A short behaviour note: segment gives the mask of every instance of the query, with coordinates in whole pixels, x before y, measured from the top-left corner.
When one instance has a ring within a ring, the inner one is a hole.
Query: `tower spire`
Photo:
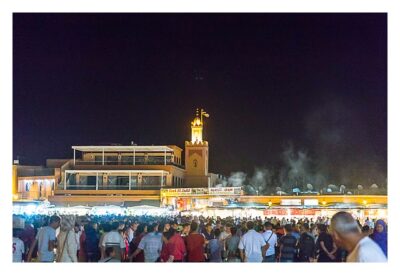
[[[203,141],[202,132],[203,134],[203,116],[208,117],[209,117],[209,113],[208,115],[204,110],[205,109],[201,109],[201,111],[199,114],[199,108],[196,108],[196,116],[192,122],[191,124],[192,132],[191,142],[194,143],[202,143]]]

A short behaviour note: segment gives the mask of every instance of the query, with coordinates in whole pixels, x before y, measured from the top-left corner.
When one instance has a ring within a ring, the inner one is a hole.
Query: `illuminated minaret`
[[[205,115],[208,117],[208,113],[207,115],[202,109],[202,113],[200,118],[199,115],[199,111],[200,110],[196,109],[196,116],[192,122],[191,123],[191,127],[192,133],[191,140],[192,144],[198,144],[203,142],[202,131],[203,133],[203,125],[202,116]]]
[[[185,141],[185,159],[186,177],[185,175],[186,186],[191,187],[207,187],[209,183],[208,168],[208,142],[203,140],[203,117],[210,117],[202,108],[200,114],[198,108],[196,111],[196,116],[191,123],[191,141]]]

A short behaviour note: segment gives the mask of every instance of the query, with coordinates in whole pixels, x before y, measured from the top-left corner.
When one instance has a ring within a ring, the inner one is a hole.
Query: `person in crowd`
[[[78,249],[78,245],[76,241],[76,232],[74,228],[75,222],[75,216],[63,216],[61,221],[60,232],[58,236],[57,235],[58,242],[56,262],[78,262],[78,255],[77,253]]]
[[[140,243],[143,238],[147,233],[147,224],[143,223],[140,223],[137,228],[134,240],[133,241],[131,244],[131,246],[130,250],[132,251],[131,260],[131,261],[136,262],[144,262],[144,254],[143,250],[139,250],[141,251],[133,257],[134,252],[136,252],[138,248]]]
[[[296,223],[293,223],[292,226],[292,236],[293,236],[298,240],[300,239],[300,235],[301,235],[299,227]]]
[[[314,261],[315,249],[315,240],[313,235],[311,234],[309,224],[304,222],[301,226],[301,234],[297,245],[298,249],[298,261],[301,262],[312,262]]]
[[[205,239],[203,235],[198,233],[198,223],[194,221],[194,222],[191,223],[190,228],[190,233],[186,238],[187,257],[188,262],[204,262],[205,260],[204,252],[204,248],[206,244]]]
[[[59,216],[53,215],[49,221],[49,225],[41,228],[36,235],[35,240],[32,244],[30,248],[27,261],[30,262],[32,259],[32,253],[36,245],[38,245],[38,254],[40,262],[54,262],[55,256],[54,250],[57,246],[56,233],[56,229],[58,229],[60,225],[61,219]]]
[[[22,231],[20,235],[20,239],[23,241],[25,249],[24,254],[24,261],[27,261],[28,250],[35,239],[35,229],[33,225],[31,217],[24,220],[26,221],[25,222],[24,228]]]
[[[357,222],[349,212],[340,211],[333,216],[331,222],[330,229],[331,227],[332,236],[334,241],[337,246],[342,248],[348,252],[346,262],[387,262],[387,258],[377,243],[376,243],[370,238],[363,235]]]
[[[371,230],[369,226],[370,225],[366,225],[362,226],[362,227],[361,231],[364,236],[370,236],[371,234],[370,230],[371,232]]]
[[[25,247],[24,243],[20,238],[20,237],[22,233],[25,229],[25,221],[21,218],[17,217],[13,217],[13,239],[12,246],[13,262],[23,262],[24,260]]]
[[[127,232],[125,228],[121,229],[120,229],[117,231],[121,234],[121,238],[122,237],[125,244],[125,249],[122,261],[125,262],[128,260],[129,250],[129,244],[128,239]]]
[[[226,223],[221,227],[222,231],[219,237],[219,239],[222,243],[222,257],[223,261],[226,261],[227,259],[226,240],[231,236],[231,230],[232,224],[228,223]]]
[[[79,244],[80,246],[78,252],[78,261],[81,262],[87,262],[87,258],[86,257],[87,255],[85,247],[87,246],[85,244],[86,240],[86,236],[85,227],[86,226],[82,225],[80,227],[80,232],[81,232],[79,240]]]
[[[120,260],[124,259],[125,249],[125,243],[121,235],[118,231],[119,226],[119,222],[113,222],[112,225],[112,229],[110,232],[106,233],[103,239],[101,244],[102,252],[102,258],[106,257],[105,256],[105,250],[108,246],[112,246],[115,247],[116,257],[120,259]]]
[[[101,263],[117,262],[121,262],[121,261],[118,257],[116,252],[116,248],[114,246],[110,246],[105,249],[105,258],[104,258],[98,261]]]
[[[387,238],[387,227],[386,223],[383,220],[379,219],[381,220],[377,220],[375,225],[373,234],[371,236],[372,240],[374,240],[379,246],[382,250],[386,257],[387,257],[387,245],[388,247]]]
[[[85,226],[85,239],[84,243],[85,247],[86,255],[87,262],[98,262],[100,258],[100,252],[98,248],[99,242],[99,238],[100,240],[99,234],[97,230],[97,223],[90,222],[89,224]]]
[[[336,258],[336,255],[335,255],[337,248],[334,242],[333,241],[332,237],[327,231],[327,226],[324,224],[319,224],[318,229],[318,234],[317,243],[318,257],[317,261],[320,262],[334,262]]]
[[[135,235],[135,233],[136,229],[137,231],[137,226],[138,226],[137,222],[132,222],[129,226],[128,230],[127,231],[128,237],[128,241],[130,245],[133,240]]]
[[[240,254],[238,246],[240,241],[240,237],[238,236],[236,227],[231,227],[230,229],[231,233],[228,237],[225,243],[226,244],[227,258],[227,262],[239,262],[241,261],[240,256]]]
[[[184,239],[185,238],[189,235],[190,231],[190,224],[188,223],[184,223],[182,226],[182,230],[181,235]]]
[[[81,253],[79,253],[81,246],[81,239],[82,231],[80,229],[80,225],[77,223],[75,223],[74,228],[74,233],[76,241],[77,249],[77,256],[79,260],[79,254]]]
[[[284,227],[284,236],[281,237],[278,243],[280,253],[279,254],[279,261],[282,262],[293,262],[295,261],[297,240],[292,234],[292,226],[290,223],[286,223]]]
[[[210,258],[209,259],[210,262],[222,262],[222,254],[224,243],[224,241],[220,239],[221,232],[218,228],[214,230],[214,238],[210,240],[208,245],[209,247]]]
[[[205,230],[204,228],[203,233],[202,235],[204,236],[206,245],[205,250],[205,252],[206,262],[209,262],[210,254],[210,252],[209,241],[215,238],[212,223],[210,222],[205,225]]]
[[[133,253],[132,257],[135,258],[142,250],[144,253],[144,261],[147,262],[155,262],[159,259],[162,247],[162,234],[158,232],[158,224],[154,223],[152,223],[147,227],[148,233],[141,240],[136,251]]]
[[[254,221],[249,221],[245,224],[248,230],[246,234],[244,234],[240,240],[238,248],[239,248],[241,260],[244,262],[262,262],[265,252],[267,248],[266,242],[264,239],[263,235],[259,233],[254,230]]]
[[[170,221],[169,223],[168,221],[164,223],[163,228],[163,232],[168,232],[171,226]]]
[[[264,230],[263,234],[262,234],[266,243],[267,248],[264,257],[263,261],[266,262],[275,262],[275,247],[277,244],[277,236],[272,230],[273,226],[271,222],[266,221],[264,225]]]
[[[102,245],[104,237],[111,231],[111,223],[110,225],[107,221],[106,223],[101,223],[100,230],[99,229],[100,237],[98,247],[100,254],[100,258],[104,258],[106,256],[103,253],[103,249]]]
[[[185,243],[179,232],[172,228],[170,228],[170,230],[167,235],[166,249],[167,253],[165,253],[165,257],[161,261],[168,262],[183,262],[185,259],[186,252],[186,248]]]

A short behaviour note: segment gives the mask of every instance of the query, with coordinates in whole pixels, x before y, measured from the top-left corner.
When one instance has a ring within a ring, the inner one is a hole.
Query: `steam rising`
[[[319,107],[312,110],[305,118],[304,131],[309,140],[309,151],[302,148],[295,148],[295,144],[289,142],[284,146],[280,158],[281,164],[280,168],[275,169],[271,167],[256,167],[249,177],[245,172],[239,171],[233,172],[228,179],[219,182],[217,186],[243,186],[249,194],[270,194],[278,192],[290,192],[297,187],[303,191],[324,191],[345,193],[352,194],[351,190],[365,190],[364,186],[368,186],[370,190],[376,190],[387,185],[386,167],[377,164],[382,164],[373,149],[368,146],[369,142],[362,142],[368,137],[368,133],[365,122],[357,113],[352,106],[348,106],[339,100],[331,98]]]

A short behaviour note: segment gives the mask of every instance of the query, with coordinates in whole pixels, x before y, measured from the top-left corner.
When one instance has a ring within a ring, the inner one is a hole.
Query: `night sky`
[[[13,159],[19,157],[21,164],[43,165],[47,158],[72,158],[71,145],[96,145],[114,143],[129,145],[132,140],[139,145],[155,145],[174,144],[184,148],[184,141],[190,139],[190,123],[197,107],[203,107],[211,116],[205,120],[205,140],[209,140],[210,154],[210,171],[227,175],[235,171],[243,171],[251,176],[256,166],[278,171],[286,165],[284,152],[290,149],[295,159],[299,151],[306,153],[310,172],[323,174],[328,178],[338,180],[348,178],[361,182],[375,178],[380,182],[386,179],[387,149],[387,14],[14,14],[13,62]]]

